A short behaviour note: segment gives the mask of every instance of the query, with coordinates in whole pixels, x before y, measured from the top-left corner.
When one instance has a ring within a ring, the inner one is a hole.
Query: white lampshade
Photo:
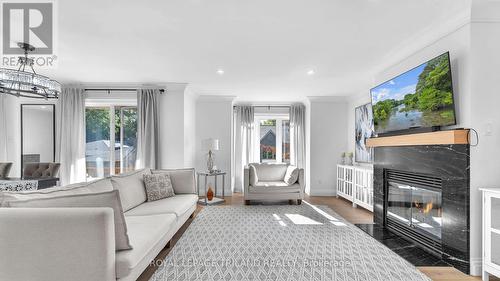
[[[209,151],[216,151],[220,149],[219,144],[219,140],[217,139],[210,138],[202,141],[202,145],[204,150]]]

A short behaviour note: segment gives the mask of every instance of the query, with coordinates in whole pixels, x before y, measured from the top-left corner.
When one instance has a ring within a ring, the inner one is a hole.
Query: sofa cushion
[[[139,216],[133,216],[125,218],[128,228],[128,233],[133,249],[131,250],[120,251],[116,253],[116,278],[122,278],[128,276],[139,264],[146,267],[156,256],[171,238],[176,230],[176,216],[173,214],[160,214],[162,215]]]
[[[125,250],[132,249],[127,232],[127,228],[124,217],[119,195],[119,191],[115,190],[101,193],[80,194],[48,198],[36,199],[21,201],[12,201],[8,203],[8,207],[29,208],[53,208],[76,207],[86,207],[90,208],[101,207],[108,207],[113,209],[114,215],[115,237],[115,246],[116,250]]]
[[[114,189],[119,190],[121,199],[122,205],[125,211],[129,210],[145,202],[147,198],[143,180],[143,174],[151,174],[150,169],[143,169],[135,171],[114,176],[111,177],[111,181]]]
[[[297,167],[293,166],[289,165],[291,166],[288,166],[285,174],[284,181],[289,185],[291,185],[297,182],[299,175],[299,170]]]
[[[152,174],[150,175],[146,174],[142,176],[144,181],[146,192],[148,202],[155,201],[169,197],[171,197],[175,195],[169,174]]]
[[[185,169],[170,169],[152,170],[153,174],[165,173],[169,174],[175,194],[196,194],[195,183],[195,173],[194,169],[190,168]]]
[[[0,192],[0,207],[5,207],[9,201],[20,201],[36,199],[47,198],[52,198],[56,197],[80,194],[99,193],[113,190],[113,187],[109,178],[104,178],[106,179],[102,179],[90,182],[85,182],[73,184],[61,187],[55,187],[44,189],[32,191],[18,192]]]
[[[249,192],[254,193],[295,193],[300,192],[300,185],[297,183],[290,185],[282,181],[279,181],[275,182],[259,182],[254,186],[249,186]]]
[[[156,201],[148,202],[144,203],[137,207],[125,212],[125,216],[140,216],[160,214],[174,214],[178,217],[183,215],[187,211],[194,205],[196,205],[198,198],[198,196],[194,194],[182,194]]]
[[[256,172],[258,181],[283,181],[288,165],[289,164],[281,163],[252,163],[254,164],[250,164],[255,167]]]

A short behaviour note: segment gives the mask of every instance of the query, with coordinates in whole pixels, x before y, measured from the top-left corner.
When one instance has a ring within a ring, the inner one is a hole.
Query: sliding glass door
[[[91,180],[134,170],[135,166],[137,137],[137,107],[112,105],[110,106],[86,107],[86,165],[87,179]]]
[[[115,142],[120,144],[119,150],[120,154],[115,160],[115,173],[122,173],[135,170],[136,153],[137,143],[137,107],[124,107],[116,108],[115,106]]]

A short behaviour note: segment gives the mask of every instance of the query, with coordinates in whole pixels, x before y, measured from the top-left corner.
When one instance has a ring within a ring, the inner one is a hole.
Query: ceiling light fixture
[[[12,95],[18,97],[22,97],[44,99],[57,99],[61,91],[61,87],[60,83],[45,76],[40,75],[36,73],[33,67],[34,59],[28,57],[28,53],[34,51],[35,47],[26,43],[18,43],[19,47],[24,50],[24,56],[20,56],[18,60],[19,67],[17,70],[13,69],[0,68],[0,93]]]
[[[309,75],[310,76],[315,74],[315,71],[312,69],[311,69],[307,71],[307,75]]]
[[[218,69],[217,72],[217,74],[222,75],[224,74],[224,70],[222,69]]]

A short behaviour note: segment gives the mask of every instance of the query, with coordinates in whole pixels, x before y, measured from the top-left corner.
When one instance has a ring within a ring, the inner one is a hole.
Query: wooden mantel
[[[404,146],[427,145],[437,145],[460,144],[468,144],[469,129],[464,129],[462,130],[454,130],[440,131],[425,133],[411,134],[395,136],[383,137],[372,138],[367,140],[366,145],[370,147]]]

